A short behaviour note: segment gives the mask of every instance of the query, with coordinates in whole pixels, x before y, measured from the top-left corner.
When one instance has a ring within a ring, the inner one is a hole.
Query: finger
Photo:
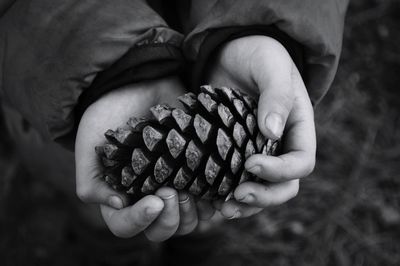
[[[295,151],[278,156],[271,156],[260,154],[253,155],[247,160],[245,164],[245,168],[250,172],[262,179],[267,180],[273,182],[279,182],[297,179],[307,176],[312,172],[315,164],[315,157],[304,151]]]
[[[264,208],[270,206],[279,205],[295,197],[299,190],[299,179],[289,181],[277,183],[271,183],[267,185],[251,182],[245,182],[238,186],[234,192],[234,196],[237,201],[261,208]]]
[[[220,212],[215,212],[213,216],[209,219],[207,220],[200,220],[196,229],[196,232],[200,233],[204,233],[215,228],[219,226],[223,223],[225,219],[221,214]]]
[[[121,209],[127,205],[128,201],[127,197],[121,193],[119,193],[113,189],[99,177],[95,177],[97,178],[87,179],[77,178],[76,191],[77,195],[83,202],[88,203],[95,203],[108,206],[117,209]]]
[[[158,197],[150,195],[143,198],[139,201],[133,205],[119,210],[110,207],[105,205],[101,205],[101,212],[104,219],[111,232],[115,235],[119,237],[126,238],[131,237],[141,232],[146,228],[158,217],[162,210],[164,206],[163,201]]]
[[[197,205],[198,219],[202,221],[206,221],[212,218],[215,212],[215,208],[213,207],[211,202],[204,200],[199,200],[197,203]]]
[[[249,217],[258,213],[262,210],[262,208],[251,206],[247,204],[238,202],[235,200],[230,200],[228,201],[223,203],[220,211],[223,216],[227,219],[233,219]]]
[[[250,157],[245,164],[246,169],[259,177],[270,181],[277,182],[301,178],[310,174],[313,170],[315,165],[316,147],[316,141],[314,119],[312,106],[303,83],[299,81],[296,84],[296,98],[291,112],[287,122],[287,128],[284,140],[284,145],[283,154],[277,157],[258,154]]]
[[[177,191],[171,188],[167,187],[163,187],[157,190],[156,195],[160,197],[164,201],[164,206],[163,210],[159,216],[144,232],[147,238],[152,241],[159,242],[163,241],[169,238],[174,235],[178,228],[180,218],[178,202],[178,195]]]
[[[294,92],[292,84],[292,61],[290,60],[281,59],[271,68],[270,63],[266,69],[258,69],[264,74],[258,74],[256,82],[260,91],[260,95],[258,105],[258,123],[260,130],[264,136],[274,140],[279,139],[282,135],[287,119],[291,110],[292,110],[294,98]]]
[[[184,235],[189,233],[193,231],[197,226],[198,222],[196,206],[195,204],[192,196],[185,192],[179,192],[179,206],[180,222],[176,234],[180,235]]]
[[[212,202],[212,206],[216,209],[215,210],[221,211],[222,207],[222,205],[223,205],[225,201],[222,199],[218,199],[220,200],[215,200]]]

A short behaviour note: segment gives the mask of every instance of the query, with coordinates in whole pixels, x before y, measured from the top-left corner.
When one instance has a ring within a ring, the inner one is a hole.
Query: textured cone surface
[[[178,98],[185,107],[185,110],[170,107],[166,105],[158,105],[151,108],[152,119],[132,117],[126,125],[115,130],[109,130],[105,133],[106,143],[102,146],[96,147],[96,151],[104,168],[104,180],[115,189],[126,193],[135,201],[148,194],[152,194],[162,186],[169,186],[179,190],[185,190],[204,199],[226,199],[240,183],[257,179],[244,170],[244,161],[254,153],[261,153],[275,156],[279,142],[266,139],[259,131],[256,122],[256,108],[255,101],[248,96],[236,90],[224,87],[215,89],[209,86],[202,86],[198,95],[191,93],[186,94]]]

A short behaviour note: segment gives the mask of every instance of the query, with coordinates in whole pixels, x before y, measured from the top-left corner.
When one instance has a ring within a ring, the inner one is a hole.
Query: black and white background
[[[313,174],[302,181],[299,196],[284,205],[272,208],[251,219],[231,221],[218,236],[218,241],[212,243],[199,241],[186,248],[197,251],[199,258],[211,250],[217,251],[211,256],[203,256],[203,265],[325,265],[400,265],[400,53],[400,2],[396,0],[352,0],[350,5],[346,21],[343,50],[338,72],[333,87],[316,110],[318,145],[317,165]],[[124,240],[116,240],[110,236],[93,232],[79,222],[73,205],[49,183],[27,173],[20,162],[19,157],[1,119],[0,124],[0,265],[139,265],[125,254],[137,247]],[[188,256],[191,252],[177,249],[178,241],[172,241],[166,250],[175,256]],[[151,251],[144,249],[143,254]]]

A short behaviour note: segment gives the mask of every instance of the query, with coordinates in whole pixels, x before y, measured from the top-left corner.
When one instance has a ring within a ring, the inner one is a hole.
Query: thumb
[[[258,104],[258,123],[260,130],[266,137],[274,140],[278,139],[282,136],[285,125],[290,112],[292,110],[294,99],[294,91],[292,86],[291,77],[292,67],[288,69],[282,69],[278,68],[276,71],[270,72],[265,82],[259,82],[260,96]]]
[[[119,193],[113,189],[107,184],[102,180],[95,178],[88,183],[90,184],[77,184],[76,191],[77,195],[83,202],[88,203],[93,203],[105,205],[109,206],[115,209],[121,209],[128,204],[128,200],[125,195]]]
[[[149,195],[136,202],[135,204],[119,210],[114,209],[104,205],[101,205],[101,210],[103,218],[111,231],[115,235],[119,237],[126,238],[136,235],[141,232],[149,226],[159,215],[164,208],[164,204],[163,200],[156,196]]]

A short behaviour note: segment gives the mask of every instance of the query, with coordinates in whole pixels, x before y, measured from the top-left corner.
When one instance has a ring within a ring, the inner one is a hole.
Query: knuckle
[[[90,201],[91,197],[91,191],[90,187],[86,186],[80,186],[76,188],[76,193],[78,197],[81,201],[86,203]]]
[[[128,238],[132,236],[130,235],[125,231],[117,228],[116,228],[109,228],[112,234],[116,236],[116,237],[123,238]]]

